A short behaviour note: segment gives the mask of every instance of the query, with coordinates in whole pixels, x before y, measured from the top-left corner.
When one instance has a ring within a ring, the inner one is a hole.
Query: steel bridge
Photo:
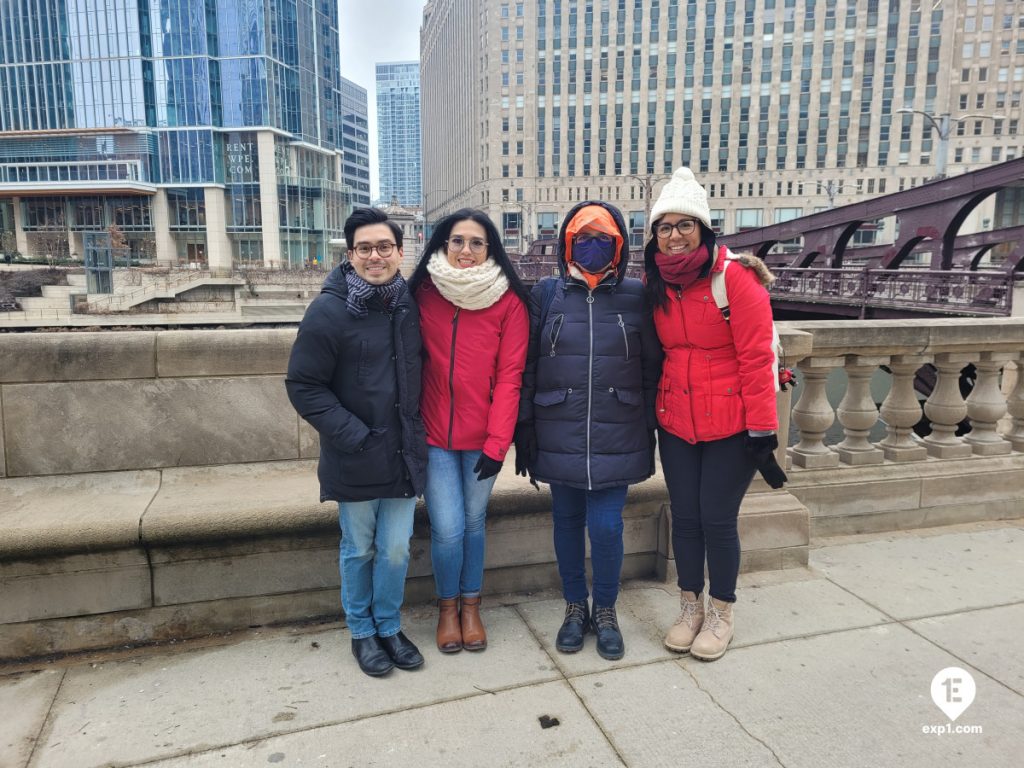
[[[996,316],[1024,313],[1024,305],[1013,309],[1014,286],[1024,296],[1024,224],[964,235],[958,233],[969,215],[986,199],[1004,190],[1024,187],[1024,157],[982,169],[769,226],[723,236],[719,239],[735,251],[752,252],[768,262],[778,279],[771,289],[774,306],[795,316],[813,314],[833,317]],[[527,283],[556,272],[553,239],[536,241],[525,256],[515,257]],[[879,220],[894,218],[895,239],[891,244],[860,246],[852,244],[858,230],[874,230]],[[631,253],[631,274],[638,275],[642,267],[642,252]]]

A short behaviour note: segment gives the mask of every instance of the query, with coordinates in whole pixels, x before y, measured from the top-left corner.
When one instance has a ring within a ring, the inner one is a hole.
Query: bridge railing
[[[1008,316],[1011,312],[1014,275],[1001,272],[908,270],[803,268],[775,268],[776,279],[771,288],[772,297],[833,305],[864,306],[875,308],[933,310],[937,312],[976,315]]]
[[[790,417],[799,439],[788,450],[795,467],[810,468],[921,461],[930,457],[944,459],[1024,453],[1024,377],[1021,373],[1024,356],[1024,318],[960,319],[914,321],[817,321],[780,324],[814,334],[812,354],[796,363],[802,381]],[[879,407],[872,395],[872,379],[881,368],[889,374],[889,387]],[[843,370],[846,382],[841,401],[833,408],[827,390],[835,387],[835,371]],[[926,396],[915,389],[915,380],[933,383]],[[828,443],[836,420],[842,428],[841,439]],[[973,383],[961,373],[973,364]],[[884,427],[882,439],[870,439]]]

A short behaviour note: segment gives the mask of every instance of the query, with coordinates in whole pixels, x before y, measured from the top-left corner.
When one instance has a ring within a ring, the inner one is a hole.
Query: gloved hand
[[[538,453],[538,449],[535,429],[532,422],[521,422],[515,427],[514,438],[514,443],[516,451],[515,466],[516,474],[525,477],[529,476],[529,467],[535,463]]]
[[[502,467],[503,463],[490,457],[482,452],[473,470],[477,475],[477,480],[482,481],[498,474]]]
[[[781,488],[788,478],[784,471],[775,460],[774,452],[778,447],[778,437],[774,434],[753,436],[748,433],[745,437],[745,450],[751,458],[761,475],[771,488],[776,489]]]

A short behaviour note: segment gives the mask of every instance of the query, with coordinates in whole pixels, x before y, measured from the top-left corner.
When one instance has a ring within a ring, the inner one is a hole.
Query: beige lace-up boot
[[[698,594],[686,591],[680,591],[680,605],[681,611],[673,627],[671,627],[664,641],[664,646],[670,650],[682,653],[689,651],[695,638],[702,628],[705,616],[704,598],[702,593]]]
[[[690,648],[690,654],[694,657],[706,661],[716,660],[724,654],[733,636],[733,604],[711,598],[708,603],[704,621],[700,632],[694,640]]]

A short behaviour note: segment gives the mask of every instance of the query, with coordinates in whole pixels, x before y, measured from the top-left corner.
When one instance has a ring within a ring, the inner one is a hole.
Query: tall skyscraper
[[[465,204],[485,208],[503,231],[507,247],[519,249],[536,236],[554,234],[563,213],[576,201],[598,196],[624,209],[635,247],[641,243],[649,202],[676,166],[689,165],[709,191],[715,227],[727,232],[773,224],[833,206],[917,185],[935,175],[939,149],[948,149],[948,175],[1021,155],[1021,98],[1024,87],[1024,10],[1012,0],[699,0],[503,0],[482,4],[466,0],[431,0],[425,5],[421,35],[426,216],[428,221]],[[930,115],[950,129],[944,140],[923,114]],[[869,227],[855,236],[869,243],[876,233]]]
[[[328,259],[331,240],[339,241],[348,204],[340,180],[342,132],[336,4],[304,0],[3,0],[0,16],[0,208],[7,211],[0,219],[13,221],[18,251],[38,256],[43,248],[82,255],[83,233],[115,227],[126,238],[133,257],[227,268],[234,262],[300,264]]]
[[[353,190],[352,201],[353,205],[370,206],[370,177],[368,133],[368,105],[366,89],[342,77],[340,90],[341,106],[342,140],[344,155],[342,170],[342,180]]]
[[[378,150],[380,185],[380,199],[387,204],[395,197],[402,206],[418,207],[422,204],[421,179],[420,69],[419,61],[406,62],[378,63],[376,67],[376,81],[378,128]]]

